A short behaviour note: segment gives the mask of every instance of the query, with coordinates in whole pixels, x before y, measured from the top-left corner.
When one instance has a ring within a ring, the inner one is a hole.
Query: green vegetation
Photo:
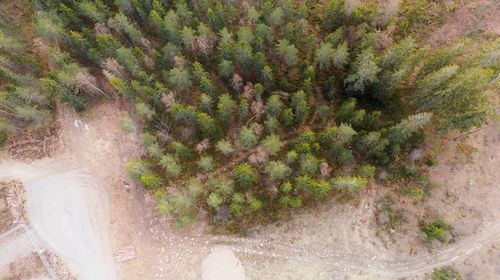
[[[191,225],[200,209],[204,209],[221,225],[251,225],[260,221],[272,221],[293,208],[300,208],[339,194],[353,193],[363,188],[378,170],[393,166],[403,166],[409,151],[424,141],[426,131],[466,131],[483,123],[492,111],[491,93],[498,89],[498,80],[500,40],[461,40],[433,49],[412,38],[420,27],[433,21],[437,16],[428,12],[442,9],[429,0],[403,1],[397,16],[383,20],[376,4],[370,1],[357,6],[348,14],[344,0],[315,1],[251,1],[244,5],[207,0],[197,1],[123,0],[117,1],[31,0],[32,24],[28,33],[2,19],[0,28],[0,142],[20,131],[41,128],[49,124],[56,105],[61,103],[81,111],[104,98],[120,99],[131,108],[118,124],[126,134],[140,129],[141,141],[147,153],[140,159],[127,162],[125,167],[130,177],[156,193],[158,212],[172,216],[177,225]],[[407,178],[420,178],[417,170],[409,165],[403,172]],[[384,39],[391,23],[397,26],[394,36]],[[420,197],[421,192],[415,189],[409,194]],[[17,34],[31,34],[34,38],[22,38]]]
[[[454,269],[450,267],[441,267],[443,268],[435,269],[433,272],[432,276],[432,280],[461,280],[463,279],[459,272]]]
[[[448,238],[446,235],[447,229],[448,231],[449,226],[446,222],[440,219],[436,219],[429,222],[422,222],[420,226],[421,227],[421,231],[426,235],[427,240],[431,241],[434,240],[438,240],[444,243],[448,243]]]

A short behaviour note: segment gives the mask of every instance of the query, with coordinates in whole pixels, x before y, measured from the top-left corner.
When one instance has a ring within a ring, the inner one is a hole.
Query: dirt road
[[[48,161],[38,166],[15,163],[0,164],[0,179],[13,178],[19,179],[24,182],[26,188],[28,215],[33,229],[45,248],[57,254],[67,261],[74,272],[81,279],[116,279],[115,267],[107,237],[103,228],[102,221],[106,221],[105,217],[106,211],[105,207],[106,201],[92,186],[91,180],[80,170],[76,169],[63,171],[64,167],[58,165],[57,161]]]
[[[463,260],[482,249],[486,248],[493,243],[500,241],[500,221],[499,221],[476,234],[449,246],[445,249],[437,252],[414,257],[399,261],[381,259],[378,255],[365,255],[359,256],[347,254],[337,251],[325,250],[321,251],[315,250],[309,250],[304,247],[300,247],[263,240],[225,237],[216,237],[212,238],[212,242],[226,245],[234,251],[244,254],[257,255],[267,258],[320,265],[333,271],[361,272],[386,278],[399,278],[413,276],[432,271],[436,268],[449,265]]]

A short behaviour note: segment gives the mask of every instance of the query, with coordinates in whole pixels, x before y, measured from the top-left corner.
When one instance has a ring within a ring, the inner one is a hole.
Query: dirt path
[[[292,246],[287,244],[281,244],[264,240],[249,239],[225,237],[214,237],[211,241],[227,246],[236,252],[244,254],[255,255],[273,259],[293,261],[318,265],[320,264],[326,267],[330,270],[351,271],[356,271],[373,275],[390,278],[397,278],[413,276],[432,271],[436,268],[452,264],[462,260],[483,249],[495,242],[500,241],[500,221],[495,224],[489,226],[477,234],[469,237],[434,253],[424,254],[420,256],[398,261],[381,259],[379,255],[352,255],[338,251],[326,250],[321,251],[317,250],[309,250],[305,247]]]

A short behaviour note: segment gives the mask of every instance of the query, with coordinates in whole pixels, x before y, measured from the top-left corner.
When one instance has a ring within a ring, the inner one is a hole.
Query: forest
[[[172,217],[172,222],[181,227],[190,226],[202,212],[209,216],[209,222],[222,228],[235,230],[273,221],[334,197],[349,196],[374,180],[379,170],[405,168],[409,153],[416,147],[426,142],[426,135],[454,131],[466,132],[482,125],[494,112],[494,100],[500,85],[500,39],[469,36],[439,47],[427,45],[420,30],[439,17],[439,4],[425,0],[404,0],[395,16],[385,16],[375,1],[364,1],[348,12],[345,0],[308,1],[116,0],[31,0],[29,13],[32,23],[21,25],[2,11],[0,26],[0,144],[24,131],[35,131],[51,124],[58,106],[68,106],[82,112],[95,103],[108,99],[122,99],[130,114],[122,116],[119,124],[125,133],[139,133],[144,150],[143,157],[124,163],[128,176],[155,195],[157,212]]]

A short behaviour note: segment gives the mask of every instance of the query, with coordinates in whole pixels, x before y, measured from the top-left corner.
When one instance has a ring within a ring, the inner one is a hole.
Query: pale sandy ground
[[[54,161],[45,161],[37,167],[37,162],[29,166],[11,163],[0,164],[0,174],[4,174],[3,178],[8,177],[22,180],[25,184],[27,200],[27,209],[32,228],[41,242],[44,248],[62,257],[73,268],[75,275],[79,275],[81,279],[116,279],[116,274],[109,244],[103,243],[107,239],[97,235],[103,233],[98,230],[107,224],[92,224],[94,219],[98,219],[98,223],[105,221],[105,211],[102,211],[105,204],[104,198],[97,193],[90,180],[84,176],[81,170],[76,169],[63,171],[66,166],[58,166],[62,170],[57,171],[58,161]]]
[[[27,256],[33,252],[33,248],[28,238],[23,234],[16,235],[12,235],[0,241],[0,247],[1,251],[0,256],[0,275],[2,275],[8,271],[8,267],[10,263],[11,263],[17,259],[22,257]]]
[[[245,272],[244,268],[239,260],[234,254],[232,250],[227,247],[217,246],[212,249],[210,253],[204,260],[202,264],[202,280],[246,280]]]

